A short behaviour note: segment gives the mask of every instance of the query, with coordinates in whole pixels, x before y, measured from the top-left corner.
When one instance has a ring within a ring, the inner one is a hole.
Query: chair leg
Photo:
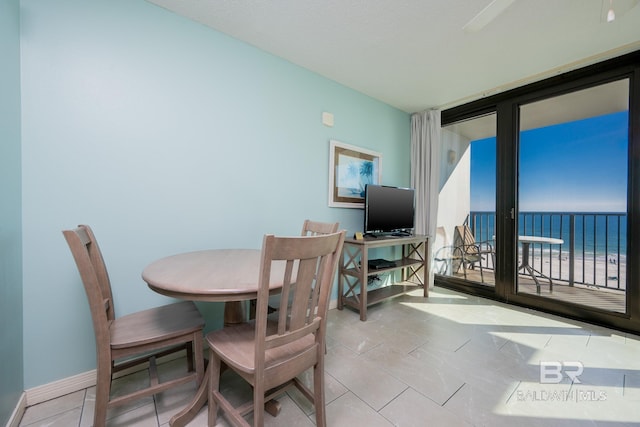
[[[204,358],[203,339],[201,331],[196,331],[193,338],[192,345],[194,355],[195,359],[195,371],[197,375],[196,380],[197,386],[199,386],[203,379],[205,374],[204,362]]]
[[[325,405],[324,382],[324,366],[323,357],[320,355],[320,359],[313,369],[314,383],[314,402],[316,417],[316,427],[326,427],[326,414]]]
[[[264,427],[264,417],[265,395],[266,391],[263,384],[254,384],[254,388],[253,392],[254,398],[253,414],[254,418],[253,425],[255,427]]]
[[[219,391],[219,386],[221,371],[221,360],[217,357],[213,351],[210,351],[208,373],[209,371],[208,406],[208,426],[211,427],[215,426],[217,417],[218,407],[217,399],[215,398],[214,391]]]
[[[112,374],[111,369],[111,364],[101,368],[98,364],[95,396],[94,419],[93,427],[104,427],[106,423],[107,410],[110,397],[111,378]]]

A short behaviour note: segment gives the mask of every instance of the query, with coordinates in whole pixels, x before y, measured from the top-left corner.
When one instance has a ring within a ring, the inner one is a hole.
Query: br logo
[[[574,383],[581,383],[578,377],[583,373],[584,367],[581,362],[573,361],[566,362],[550,361],[540,361],[540,383],[545,384],[555,384],[560,383],[565,375]]]

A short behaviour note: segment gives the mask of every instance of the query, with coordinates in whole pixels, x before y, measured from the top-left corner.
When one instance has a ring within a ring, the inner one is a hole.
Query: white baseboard
[[[26,405],[30,406],[59,397],[71,393],[96,385],[96,369],[90,371],[32,388],[25,391],[26,397]]]
[[[21,395],[19,400],[17,404],[6,425],[6,427],[18,427],[21,420],[25,412],[27,406],[26,401],[26,394],[24,391]]]
[[[30,406],[63,396],[71,393],[91,387],[96,385],[97,375],[96,369],[89,371],[36,387],[27,390],[22,394],[26,394],[26,407]],[[184,357],[184,351],[180,352],[167,355],[159,359],[158,363],[164,363],[179,358]],[[117,373],[116,377],[128,374],[145,368],[143,364],[123,370]],[[209,350],[204,342],[204,351]]]
[[[20,421],[27,407],[63,396],[78,391],[94,386],[96,385],[97,372],[96,369],[89,371],[46,384],[28,389],[23,392],[19,401],[6,427],[18,427]],[[181,353],[176,353],[162,358],[159,363],[166,362],[181,357]],[[337,301],[331,301],[329,308],[337,308]],[[131,369],[120,372],[123,374],[132,372],[140,368],[130,368]],[[204,345],[205,353],[208,349],[205,340]]]

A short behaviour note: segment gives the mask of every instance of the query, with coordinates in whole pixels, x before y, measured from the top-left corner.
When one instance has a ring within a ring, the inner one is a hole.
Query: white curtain
[[[418,113],[414,113],[411,117],[411,185],[416,191],[416,222],[415,233],[429,235],[429,256],[432,257],[436,231],[438,204],[441,155],[441,114],[439,110],[430,110]],[[429,272],[427,282],[429,287],[433,286],[434,278],[433,262],[430,262],[431,268]]]

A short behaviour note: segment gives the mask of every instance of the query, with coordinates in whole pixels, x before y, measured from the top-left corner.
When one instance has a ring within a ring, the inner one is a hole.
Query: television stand
[[[367,236],[364,240],[345,239],[342,253],[340,259],[338,279],[338,302],[337,309],[342,310],[346,305],[359,311],[361,321],[367,321],[367,307],[374,304],[421,287],[423,288],[423,296],[428,298],[428,288],[429,252],[428,237],[423,235],[417,235],[401,237],[386,235],[379,235],[373,238]],[[400,247],[402,251],[402,257],[392,261],[386,266],[374,269],[369,266],[369,248]],[[400,282],[369,291],[368,286],[368,278],[382,273],[401,271],[402,278]]]
[[[364,233],[364,238],[374,238],[378,239],[378,238],[382,239],[394,237],[410,237],[414,235],[409,231],[399,230],[400,231],[386,232],[374,232]]]

